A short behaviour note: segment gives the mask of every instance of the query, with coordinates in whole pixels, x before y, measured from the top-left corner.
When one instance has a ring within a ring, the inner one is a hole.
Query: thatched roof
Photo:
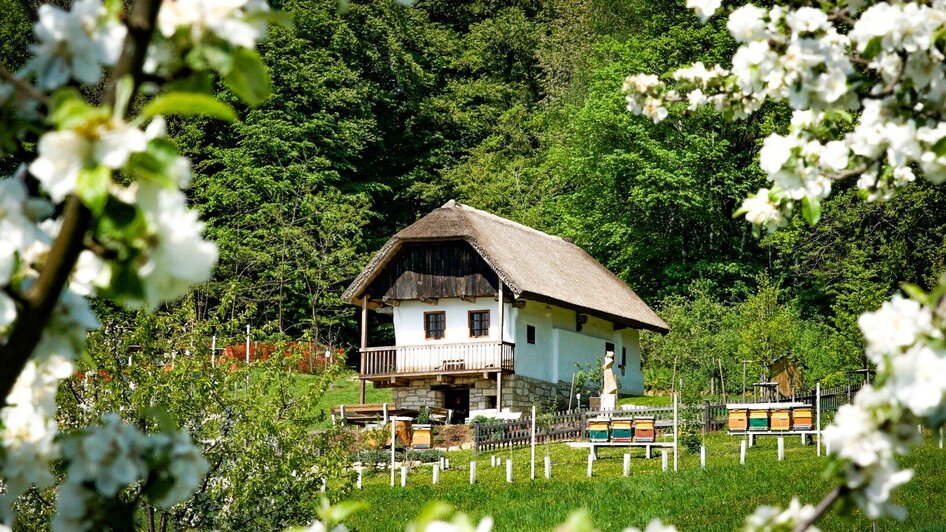
[[[630,287],[578,246],[563,239],[451,200],[393,236],[374,257],[343,294],[343,300],[360,305],[363,293],[372,281],[397,254],[404,243],[458,240],[466,241],[476,250],[517,298],[548,302],[628,326],[666,333],[669,327]]]

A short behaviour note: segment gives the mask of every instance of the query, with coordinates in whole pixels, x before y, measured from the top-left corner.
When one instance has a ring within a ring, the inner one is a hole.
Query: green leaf
[[[946,155],[946,135],[935,142],[932,147],[932,151],[939,157]]]
[[[910,298],[920,302],[927,303],[927,295],[925,291],[917,285],[910,283],[905,282],[900,285],[902,289]]]
[[[66,88],[56,92],[51,96],[49,105],[50,111],[48,118],[49,122],[55,125],[60,129],[69,129],[78,125],[84,123],[97,116],[105,119],[108,115],[107,111],[93,107],[85,101],[75,88]]]
[[[142,110],[141,115],[148,118],[160,115],[208,116],[231,122],[237,121],[238,117],[232,107],[210,95],[198,92],[171,92],[159,96],[150,101]]]
[[[289,12],[283,11],[267,11],[263,12],[258,12],[248,15],[246,20],[253,21],[263,21],[283,28],[290,29],[294,26],[293,16]]]
[[[165,138],[157,138],[150,141],[145,152],[136,153],[131,158],[128,166],[130,172],[136,175],[153,181],[165,188],[175,189],[181,186],[178,166],[179,157],[176,149],[172,142]]]
[[[78,176],[76,184],[76,194],[89,209],[97,216],[102,214],[109,195],[109,186],[111,182],[111,170],[103,165],[99,165],[92,168],[85,168],[81,170]]]
[[[817,197],[809,196],[803,197],[802,206],[802,211],[804,219],[812,226],[816,225],[820,221],[822,207],[820,201]]]
[[[871,39],[866,46],[862,55],[866,59],[870,60],[877,56],[880,52],[882,48],[882,37],[878,36]]]
[[[233,54],[233,64],[229,71],[224,74],[224,78],[229,88],[243,101],[252,106],[257,106],[270,96],[272,89],[269,71],[256,51],[243,48],[239,48]]]

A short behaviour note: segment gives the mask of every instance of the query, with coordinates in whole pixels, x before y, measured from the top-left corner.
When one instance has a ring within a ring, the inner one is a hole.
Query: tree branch
[[[24,294],[22,307],[7,341],[0,349],[0,359],[5,367],[0,373],[0,396],[5,400],[30,356],[38,344],[71,273],[84,246],[84,240],[92,221],[92,214],[74,194],[66,200],[62,228],[56,238],[36,283]],[[121,55],[106,89],[105,104],[110,105],[114,103],[117,81],[127,75],[131,75],[136,87],[140,80],[142,67],[160,6],[160,0],[137,0],[128,18],[128,32]]]
[[[848,489],[846,486],[838,486],[823,499],[817,506],[813,515],[809,518],[803,521],[796,526],[793,532],[803,532],[813,525],[841,496],[847,493]]]

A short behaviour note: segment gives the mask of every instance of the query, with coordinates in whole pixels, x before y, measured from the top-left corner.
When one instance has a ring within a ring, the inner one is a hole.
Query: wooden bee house
[[[634,442],[655,442],[655,417],[638,417],[634,419]]]
[[[749,425],[748,429],[751,431],[769,431],[769,410],[767,409],[754,409],[750,410],[749,419]]]
[[[770,426],[772,431],[789,431],[792,427],[792,422],[791,409],[787,408],[776,408],[771,411],[770,418]]]
[[[804,430],[811,430],[813,427],[813,418],[812,413],[813,409],[809,406],[804,407],[797,407],[793,409],[793,427],[795,431]]]
[[[588,421],[588,432],[590,441],[595,442],[609,442],[609,421],[606,419],[593,419]]]
[[[744,408],[737,408],[735,409],[730,409],[728,413],[728,428],[730,432],[745,432],[748,427],[748,409]]]
[[[631,442],[633,438],[633,423],[631,419],[615,419],[611,421],[611,439],[615,442]]]

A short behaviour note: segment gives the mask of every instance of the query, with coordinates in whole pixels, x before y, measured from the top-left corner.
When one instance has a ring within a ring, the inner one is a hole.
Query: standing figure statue
[[[603,367],[603,379],[602,383],[601,410],[616,410],[617,396],[618,386],[612,369],[614,362],[614,352],[608,351],[605,356]]]

